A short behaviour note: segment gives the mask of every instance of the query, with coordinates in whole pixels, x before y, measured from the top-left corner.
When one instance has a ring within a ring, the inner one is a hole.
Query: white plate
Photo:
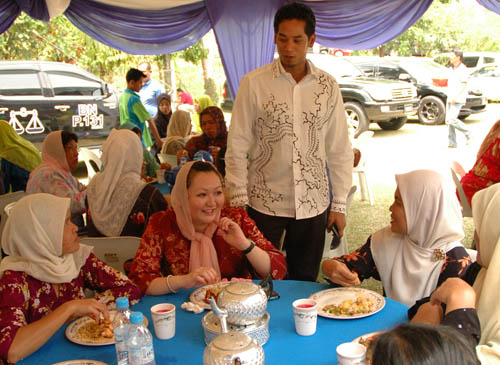
[[[373,336],[376,336],[384,332],[385,331],[377,331],[369,333],[368,333],[358,337],[352,340],[352,342],[356,343],[360,343],[358,342],[363,339],[364,340]]]
[[[94,346],[102,346],[115,344],[114,338],[104,338],[101,340],[92,340],[78,337],[78,330],[84,325],[89,322],[93,321],[93,319],[86,316],[77,319],[68,325],[65,331],[65,335],[70,341],[81,345]],[[108,311],[111,323],[112,322],[116,313],[115,309],[112,311]],[[148,325],[148,321],[147,317],[143,316],[143,322],[146,327]],[[95,361],[93,360],[70,360],[73,361]],[[95,363],[99,365],[99,362]],[[85,362],[82,364],[86,364]]]
[[[89,360],[80,359],[76,360],[71,360],[55,363],[51,364],[54,365],[107,365],[109,364],[100,361],[94,360]]]
[[[210,304],[209,304],[204,301],[206,292],[207,290],[208,289],[219,286],[221,288],[226,286],[232,282],[229,281],[227,282],[221,282],[214,284],[206,285],[198,288],[191,293],[190,297],[190,301],[196,304],[205,309],[209,309],[210,311],[211,307]]]
[[[385,305],[385,300],[383,296],[373,291],[362,288],[348,288],[341,287],[337,288],[328,289],[312,294],[309,298],[316,300],[318,304],[318,315],[329,318],[340,319],[355,319],[369,316],[374,314],[381,310]],[[367,297],[373,300],[375,303],[374,309],[369,313],[362,313],[351,315],[337,315],[328,313],[322,310],[323,307],[329,304],[340,304],[345,300],[350,299],[354,300],[358,297]]]

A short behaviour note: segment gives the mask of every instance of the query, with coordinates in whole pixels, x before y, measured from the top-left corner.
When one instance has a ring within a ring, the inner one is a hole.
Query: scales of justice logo
[[[18,134],[22,134],[25,132],[29,134],[39,134],[44,132],[45,128],[38,116],[38,110],[34,109],[30,111],[25,107],[21,107],[19,111],[11,110],[9,123]],[[31,115],[31,118],[26,127],[23,127],[18,118],[19,117],[25,118]]]

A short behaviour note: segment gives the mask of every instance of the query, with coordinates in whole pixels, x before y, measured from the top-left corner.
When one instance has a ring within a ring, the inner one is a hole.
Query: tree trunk
[[[172,96],[173,100],[175,100],[175,71],[172,66],[171,62],[171,58],[170,54],[166,54],[162,56],[163,62],[163,73],[162,77],[164,81],[165,88],[167,93]]]
[[[204,84],[205,86],[208,79],[209,75],[208,77],[207,63],[207,59],[202,57],[201,62],[203,73]],[[204,48],[203,39],[200,39],[199,42],[201,47]]]

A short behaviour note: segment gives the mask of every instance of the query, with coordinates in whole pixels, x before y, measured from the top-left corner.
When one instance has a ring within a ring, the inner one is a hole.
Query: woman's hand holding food
[[[356,286],[360,284],[360,281],[357,274],[350,271],[347,266],[343,263],[339,261],[334,259],[330,259],[323,262],[322,267],[323,273],[333,282],[339,284],[343,286]]]
[[[214,269],[210,267],[199,267],[188,274],[180,276],[172,277],[170,280],[172,286],[175,286],[176,278],[179,278],[179,282],[177,288],[172,289],[176,290],[181,287],[188,289],[193,287],[211,284],[218,282],[220,279],[218,275]]]
[[[105,321],[109,321],[109,316],[106,305],[94,299],[76,299],[63,304],[68,306],[71,314],[71,316],[78,316],[76,317],[88,316],[92,317],[96,322],[100,322],[102,317]]]

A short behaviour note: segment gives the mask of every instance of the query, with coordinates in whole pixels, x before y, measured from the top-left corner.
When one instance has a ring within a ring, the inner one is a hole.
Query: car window
[[[360,69],[350,62],[340,57],[330,55],[320,54],[308,54],[307,58],[311,60],[315,66],[329,73],[337,78],[350,77],[365,77],[364,73]]]
[[[491,63],[495,63],[495,58],[493,57],[484,57],[483,62],[485,64]]]
[[[100,82],[86,78],[76,74],[64,72],[48,71],[47,73],[55,94],[57,96],[69,95],[70,96],[96,96],[103,95],[101,84]]]
[[[8,96],[29,96],[33,95],[35,96],[42,95],[41,87],[37,71],[21,71],[17,70],[15,71],[0,71],[0,94]]]
[[[479,56],[464,56],[462,62],[468,67],[476,67],[478,63],[479,59]]]
[[[391,65],[385,64],[381,64],[378,66],[378,70],[377,77],[385,79],[394,80],[399,80],[399,73],[400,75],[399,67]]]

